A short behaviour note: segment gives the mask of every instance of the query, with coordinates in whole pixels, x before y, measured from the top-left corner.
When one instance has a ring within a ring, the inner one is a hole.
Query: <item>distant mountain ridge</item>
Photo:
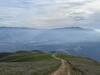
[[[85,28],[79,27],[65,27],[63,28],[70,29],[83,29]]]
[[[65,27],[61,28],[53,28],[56,29],[71,29],[82,30],[86,30],[87,29],[88,31],[88,28],[76,27]]]
[[[80,29],[80,30],[90,30],[89,28],[83,28],[83,27],[62,27],[62,28],[53,28],[51,30],[54,29],[55,30],[55,29],[76,29],[77,30],[77,29]],[[30,27],[4,27],[2,26],[2,27],[0,27],[1,30],[1,28],[4,29],[7,28],[8,29],[10,28],[10,29],[39,29],[39,28],[30,28]],[[41,28],[40,29],[41,29]]]
[[[23,27],[0,27],[0,29],[35,29],[37,28],[33,28]]]
[[[92,29],[85,28],[79,27],[66,27],[62,28],[48,29],[40,29],[30,28],[26,28],[20,27],[22,28],[16,27],[0,27],[0,52],[12,51],[23,50],[35,50],[33,49],[39,50],[54,51],[52,50],[58,51],[62,51],[70,54],[81,55],[91,57],[95,59],[100,59],[100,55],[97,53],[100,53],[99,46],[100,48],[99,42],[100,44],[100,33],[97,32]]]

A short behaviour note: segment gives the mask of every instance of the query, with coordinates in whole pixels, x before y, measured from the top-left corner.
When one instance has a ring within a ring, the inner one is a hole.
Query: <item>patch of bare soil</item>
[[[62,59],[59,58],[54,55],[52,55],[54,58],[61,61],[61,65],[56,71],[51,74],[52,75],[71,75],[70,69],[70,65],[69,64],[66,60]]]

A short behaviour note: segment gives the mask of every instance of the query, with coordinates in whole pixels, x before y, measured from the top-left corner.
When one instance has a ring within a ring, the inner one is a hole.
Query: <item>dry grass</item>
[[[69,61],[70,65],[72,69],[72,75],[100,75],[100,63],[98,63],[93,60],[85,58],[78,57],[67,55],[58,55],[58,57],[62,58],[68,61]]]
[[[55,70],[59,67],[60,63],[59,61],[40,61],[38,62],[1,62],[0,65],[0,75],[50,75],[48,74]]]
[[[11,55],[10,55],[0,59],[1,63],[0,61],[0,75],[49,75],[51,72],[56,70],[60,65],[60,61],[54,59],[50,54],[38,53],[19,53]]]

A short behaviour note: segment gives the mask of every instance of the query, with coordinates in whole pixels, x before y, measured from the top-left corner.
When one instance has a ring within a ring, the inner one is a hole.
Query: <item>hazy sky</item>
[[[46,27],[50,28],[57,27],[74,26],[78,26],[93,27],[100,28],[100,0],[0,0],[0,26],[4,26],[17,27],[25,27],[42,28],[46,28]]]

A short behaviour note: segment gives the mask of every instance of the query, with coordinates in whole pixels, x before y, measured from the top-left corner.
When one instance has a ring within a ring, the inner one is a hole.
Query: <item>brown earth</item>
[[[61,61],[61,65],[56,71],[51,74],[52,75],[71,75],[70,69],[70,65],[69,64],[66,60],[59,58],[54,55],[51,56],[56,59]]]

